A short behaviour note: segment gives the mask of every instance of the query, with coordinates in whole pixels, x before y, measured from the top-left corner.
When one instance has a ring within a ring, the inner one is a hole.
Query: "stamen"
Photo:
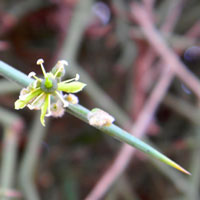
[[[38,96],[37,97],[29,106],[30,109],[33,109],[37,107],[33,105],[46,93],[43,92]]]
[[[37,74],[34,72],[30,72],[28,75],[29,78],[33,77]]]
[[[43,62],[44,64],[44,60],[40,58],[40,59],[37,60],[37,65],[40,65],[44,76],[46,79],[47,74],[44,67]]]
[[[76,74],[75,78],[69,79],[65,81],[61,82],[64,83],[66,83],[74,81],[78,81],[80,77],[80,75],[78,74]]]
[[[37,84],[41,83],[42,80],[39,78],[37,78],[37,80],[33,82],[32,88],[36,89],[37,88],[40,86]]]
[[[57,62],[59,63],[57,64],[60,64],[68,66],[68,62],[65,60],[61,60]]]
[[[65,67],[64,66],[60,66],[56,72],[54,76],[55,79],[60,71],[61,72],[63,69],[61,69]]]
[[[35,79],[39,81],[40,79],[37,77],[35,72],[30,72],[28,75],[29,78],[33,77]]]
[[[78,74],[76,74],[75,81],[78,81],[80,77],[80,75]]]
[[[57,90],[55,93],[56,93],[58,97],[62,102],[64,104],[63,107],[68,107],[69,105],[70,104],[66,101],[64,99]]]

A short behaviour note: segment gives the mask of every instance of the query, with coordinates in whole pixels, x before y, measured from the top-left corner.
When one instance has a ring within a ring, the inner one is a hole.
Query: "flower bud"
[[[114,121],[115,120],[113,116],[112,116],[106,112],[98,108],[93,108],[95,109],[92,109],[89,113],[87,117],[89,121],[89,124],[93,126],[101,127],[106,126],[110,126]]]
[[[57,78],[60,78],[64,76],[65,74],[65,66],[64,68],[65,65],[68,66],[68,62],[63,60],[59,61],[58,61],[56,65],[52,68],[52,71],[51,71],[53,75]]]

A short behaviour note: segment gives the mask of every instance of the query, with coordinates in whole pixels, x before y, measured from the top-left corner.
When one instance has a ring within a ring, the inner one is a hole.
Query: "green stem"
[[[29,200],[40,200],[39,195],[34,182],[34,175],[36,170],[36,166],[38,162],[38,150],[39,148],[40,150],[42,141],[45,136],[46,131],[43,127],[38,119],[40,117],[40,113],[38,112],[35,117],[34,120],[29,139],[28,140],[27,146],[22,159],[19,174],[19,178],[20,186],[26,199]]]
[[[2,151],[1,167],[0,172],[1,177],[0,182],[0,199],[5,200],[7,200],[11,198],[10,194],[11,196],[12,192],[15,197],[19,197],[21,196],[19,192],[14,190],[13,189],[15,176],[15,172],[17,157],[17,153],[19,134],[21,131],[23,127],[23,123],[20,117],[11,112],[8,111],[2,108],[0,108],[0,113],[1,113],[0,117],[0,121],[4,128],[3,146]]]
[[[141,140],[135,137],[126,131],[114,124],[113,124],[109,126],[97,127],[96,128],[109,135],[115,138],[120,141],[128,144],[136,148],[150,156],[159,160],[187,174],[191,174],[178,165],[173,161],[155,149]],[[71,105],[67,108],[67,112],[88,123],[87,116],[90,111],[82,106],[80,105]]]
[[[33,79],[28,78],[27,75],[14,68],[2,61],[0,61],[0,74],[8,79],[13,81],[19,84],[20,85],[25,87],[29,85],[33,80]]]
[[[18,133],[12,128],[14,127],[6,127],[5,130],[3,140],[3,145],[4,147],[2,153],[1,173],[1,183],[0,181],[1,189],[2,194],[5,189],[5,192],[11,190],[12,190],[13,185],[14,181],[15,173],[16,162],[17,154],[18,136]],[[5,194],[6,195],[1,195],[4,196],[0,198],[3,200],[8,200],[11,198]]]
[[[119,127],[113,124],[107,127],[96,127],[96,128],[109,135],[121,141],[131,145],[132,146],[149,155],[152,157],[157,159],[181,171],[187,174],[191,174],[188,172],[180,166],[170,159],[153,148],[149,145],[145,143]],[[0,62],[0,72],[3,76],[7,77],[16,82],[26,87],[32,82],[32,79],[28,78],[25,74],[14,69],[10,66],[2,62]],[[82,120],[88,123],[87,116],[90,111],[82,106],[78,104],[79,105],[72,105],[72,104],[65,110],[68,112]],[[8,69],[3,69],[6,68]]]

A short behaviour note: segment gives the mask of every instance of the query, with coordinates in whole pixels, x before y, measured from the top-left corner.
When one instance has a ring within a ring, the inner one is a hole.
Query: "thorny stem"
[[[27,86],[32,82],[34,81],[34,80],[27,77],[27,75],[19,71],[7,64],[1,61],[0,62],[0,74],[8,79],[13,81],[17,83],[22,86],[26,87]]]
[[[107,127],[103,126],[104,127],[98,127],[98,129],[107,134],[121,141],[131,145],[132,146],[137,148],[138,149],[154,158],[155,158],[173,167],[183,172],[183,173],[190,174],[190,173],[174,162],[147,144],[133,136],[129,133],[124,130],[113,124]],[[19,82],[25,87],[27,87],[32,81],[32,79],[31,79],[24,74],[18,72],[19,76],[18,77],[12,72],[16,72],[18,70],[14,70],[11,66],[9,66],[0,60],[0,72],[3,76],[7,77],[7,74],[9,74],[9,78],[14,81],[17,81],[18,79],[22,80]],[[75,105],[71,104],[67,107],[66,111],[77,117],[82,120],[88,123],[87,116],[89,112],[89,110],[78,104]]]

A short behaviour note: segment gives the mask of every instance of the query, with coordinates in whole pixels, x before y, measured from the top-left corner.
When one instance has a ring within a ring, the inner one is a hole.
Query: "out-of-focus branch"
[[[175,27],[178,20],[182,12],[182,8],[183,10],[185,0],[178,0],[170,2],[170,7],[168,8],[168,12],[164,22],[162,26],[161,24],[161,31],[168,33],[171,33],[174,28]]]
[[[131,10],[132,14],[140,26],[143,31],[149,42],[154,48],[158,54],[159,55],[160,55],[164,62],[173,69],[176,74],[200,99],[200,83],[198,79],[194,76],[178,58],[171,48],[169,48],[167,44],[159,32],[153,25],[144,9],[140,4],[136,3],[132,3]]]
[[[195,39],[180,35],[179,35],[172,33],[171,34],[167,33],[161,31],[160,33],[162,36],[169,44],[172,48],[180,49],[183,50],[193,45],[198,44],[198,40],[197,42]],[[146,38],[141,28],[139,27],[135,27],[130,30],[130,36],[135,39],[140,40],[146,40]]]
[[[20,135],[19,135],[23,128],[23,122],[21,118],[13,113],[11,113],[8,111],[2,108],[0,108],[0,114],[1,112],[0,119],[0,123],[4,125],[5,133],[4,131],[3,144],[2,156],[1,165],[1,177],[0,186],[1,184],[0,195],[2,200],[10,199],[12,197],[21,197],[21,196],[20,192],[13,190],[13,186],[15,178],[16,163],[18,142],[20,137]]]
[[[14,5],[11,9],[7,10],[8,13],[14,16],[19,20],[19,18],[23,17],[26,13],[30,12],[37,8],[41,5],[41,1],[37,0],[29,0],[27,1],[22,1],[15,4]]]
[[[200,113],[200,109],[190,104],[184,100],[182,99],[169,94],[168,93],[164,99],[163,103],[170,108],[175,112],[179,114],[190,121],[191,122],[197,125],[199,125]]]
[[[25,199],[30,200],[38,200],[40,199],[35,185],[35,180],[34,174],[36,170],[36,166],[38,162],[39,155],[42,143],[42,141],[45,135],[46,131],[47,130],[43,127],[38,119],[40,118],[40,114],[38,111],[35,116],[34,120],[29,137],[26,149],[24,153],[24,155],[22,159],[19,171],[19,180],[20,186],[23,192]],[[48,119],[47,121],[47,126],[48,124]]]
[[[0,82],[1,87],[0,88],[0,95],[5,94],[12,93],[20,91],[21,87],[18,85],[14,83],[7,80],[1,79]]]
[[[77,57],[78,51],[81,44],[82,36],[88,23],[91,16],[91,8],[93,1],[94,0],[87,0],[83,1],[79,0],[76,6],[72,19],[70,23],[70,27],[68,29],[67,35],[63,45],[63,48],[61,53],[60,58],[68,60],[70,64],[74,62]]]

